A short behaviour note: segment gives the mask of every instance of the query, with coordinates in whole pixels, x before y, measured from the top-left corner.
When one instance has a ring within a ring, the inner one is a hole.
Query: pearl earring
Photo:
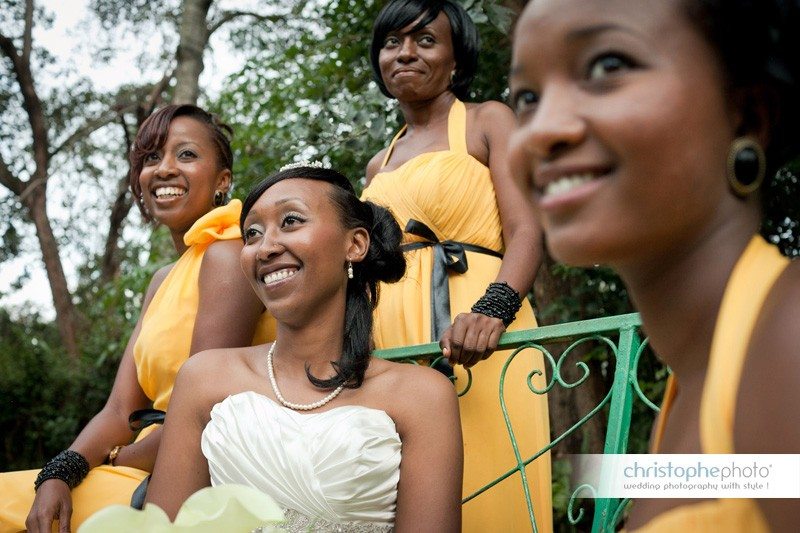
[[[352,262],[350,261],[348,261],[347,273],[349,279],[353,279],[354,275]]]

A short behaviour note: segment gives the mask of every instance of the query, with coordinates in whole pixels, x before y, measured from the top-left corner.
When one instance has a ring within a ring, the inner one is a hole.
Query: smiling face
[[[241,266],[254,289],[271,313],[281,322],[296,321],[303,323],[306,312],[318,312],[326,303],[337,302],[343,307],[348,279],[345,265],[348,260],[356,262],[363,258],[370,241],[364,228],[347,229],[342,225],[340,215],[331,198],[333,185],[325,182],[300,178],[289,178],[272,185],[255,202],[245,218],[243,229],[245,244],[241,254]]]
[[[518,126],[511,136],[509,154],[515,174],[533,183],[535,200],[551,251],[556,258],[575,265],[605,263],[617,266],[636,261],[654,260],[724,223],[741,205],[726,188],[725,163],[738,118],[732,113],[724,89],[724,77],[714,52],[681,11],[679,0],[532,0],[516,27],[510,84]]]
[[[229,169],[221,169],[217,149],[212,140],[207,126],[194,118],[179,116],[171,121],[164,145],[145,156],[143,166],[139,178],[144,206],[152,218],[169,227],[174,238],[181,237],[195,221],[213,208],[213,199],[216,190],[227,191],[230,186],[231,173]]]
[[[447,91],[451,81],[451,74],[456,67],[450,22],[443,10],[432,22],[415,31],[410,31],[423,19],[421,17],[405,27],[388,33],[385,38],[378,59],[382,79],[389,93],[401,101],[412,101],[430,99]]]

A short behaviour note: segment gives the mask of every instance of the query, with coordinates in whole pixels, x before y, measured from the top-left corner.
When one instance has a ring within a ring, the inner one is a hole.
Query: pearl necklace
[[[280,391],[277,384],[274,372],[273,363],[273,358],[276,342],[273,342],[267,354],[267,367],[269,379],[273,390],[277,399],[283,406],[294,410],[305,411],[316,409],[325,405],[338,396],[344,388],[344,383],[338,387],[328,395],[320,400],[309,404],[298,404],[287,401],[283,396]]]

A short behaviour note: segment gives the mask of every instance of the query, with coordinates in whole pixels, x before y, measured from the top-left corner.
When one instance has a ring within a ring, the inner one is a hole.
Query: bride
[[[269,495],[284,509],[287,530],[386,531],[459,531],[461,518],[462,446],[456,395],[450,381],[433,369],[375,359],[370,354],[370,331],[378,281],[393,282],[403,277],[405,266],[399,246],[401,231],[387,210],[357,198],[349,181],[336,171],[313,165],[286,167],[259,184],[245,200],[240,224],[245,242],[240,263],[254,290],[278,322],[276,342],[267,345],[202,352],[189,360],[179,373],[147,499],[165,510],[172,520],[187,497],[204,486],[236,483],[254,487]]]

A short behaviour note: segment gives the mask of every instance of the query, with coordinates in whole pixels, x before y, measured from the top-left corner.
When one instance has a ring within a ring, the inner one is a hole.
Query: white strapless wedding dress
[[[266,396],[250,391],[230,396],[213,407],[210,421],[202,433],[201,448],[208,461],[212,485],[241,484],[257,488],[273,498],[285,511],[287,531],[385,532],[393,530],[401,454],[401,442],[393,420],[383,411],[360,406],[344,406],[318,413],[301,413],[281,406]]]

